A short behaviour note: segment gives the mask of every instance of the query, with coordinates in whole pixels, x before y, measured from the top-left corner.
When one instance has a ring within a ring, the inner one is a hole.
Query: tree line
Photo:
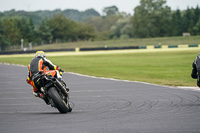
[[[169,6],[166,5],[166,1],[164,0],[156,0],[158,1],[153,0],[149,0],[149,1],[145,0],[141,0],[140,5],[135,8],[134,11],[135,12],[133,17],[132,18],[133,29],[132,30],[132,35],[135,37],[153,37],[174,36],[181,36],[183,32],[188,32],[193,35],[199,35],[200,33],[200,10],[198,6],[194,9],[195,8],[189,8],[189,7],[184,11],[180,11],[178,8],[176,11],[172,11]]]
[[[22,39],[25,44],[31,43],[42,44],[49,44],[55,42],[63,42],[87,40],[94,38],[95,29],[92,26],[85,23],[78,22],[72,21],[64,16],[63,14],[59,14],[54,16],[49,19],[43,19],[40,24],[39,26],[35,26],[33,23],[32,19],[27,18],[23,17],[12,17],[0,19],[0,42],[1,50],[5,50],[6,46],[13,45],[20,45]]]
[[[71,19],[69,18],[74,16],[69,14],[67,15],[57,10],[58,13],[55,13],[49,16],[43,17],[38,24],[35,19],[37,15],[36,14],[32,15],[35,17],[28,17],[17,14],[12,9],[12,13],[9,13],[11,15],[6,15],[8,12],[0,13],[0,44],[1,50],[5,50],[7,46],[16,45],[20,45],[22,38],[25,44],[31,43],[36,44],[46,44],[58,42],[90,41],[100,40],[117,39],[140,38],[154,37],[177,36],[181,36],[183,32],[187,32],[193,35],[200,35],[200,10],[198,6],[195,8],[188,8],[182,11],[178,9],[173,12],[170,7],[166,5],[166,0],[140,0],[140,4],[134,10],[133,16],[124,12],[120,12],[116,6],[107,7],[103,9],[103,14],[101,17],[95,10],[91,10],[84,14],[86,19],[79,20]],[[39,14],[41,16],[42,12],[41,10]],[[88,13],[90,15],[85,15]]]

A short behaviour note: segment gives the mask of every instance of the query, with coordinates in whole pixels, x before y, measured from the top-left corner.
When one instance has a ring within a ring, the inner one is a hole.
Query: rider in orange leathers
[[[33,93],[36,97],[40,97],[40,98],[44,99],[44,100],[48,105],[48,101],[41,91],[41,87],[40,85],[39,78],[41,74],[51,72],[48,70],[56,70],[55,76],[64,84],[64,80],[63,82],[61,75],[62,77],[62,71],[58,66],[54,65],[51,61],[47,59],[45,53],[42,51],[37,51],[34,58],[32,60],[30,64],[29,66],[28,64],[28,76],[26,81],[33,87]],[[70,91],[68,90],[70,89],[66,88],[67,91]]]

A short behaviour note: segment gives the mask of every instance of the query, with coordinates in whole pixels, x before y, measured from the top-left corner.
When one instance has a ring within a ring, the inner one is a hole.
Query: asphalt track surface
[[[63,77],[71,89],[70,91],[71,101],[73,106],[73,110],[71,113],[63,114],[59,114],[57,110],[46,105],[42,100],[33,96],[31,87],[25,81],[27,74],[27,68],[19,66],[0,64],[0,133],[59,133],[63,132],[70,133],[200,133],[200,91],[190,90],[185,90],[176,88],[153,85],[134,82],[117,81],[105,79],[86,77],[68,73],[65,73]]]

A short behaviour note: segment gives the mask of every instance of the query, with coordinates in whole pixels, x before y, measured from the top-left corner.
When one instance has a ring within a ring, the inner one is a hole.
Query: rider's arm
[[[44,61],[51,71],[52,70],[60,70],[60,68],[52,63],[51,61],[45,58],[44,57]]]

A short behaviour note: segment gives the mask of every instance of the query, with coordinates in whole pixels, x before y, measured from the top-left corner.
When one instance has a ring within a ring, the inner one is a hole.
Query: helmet
[[[42,51],[38,51],[35,53],[35,57],[41,57],[45,58],[46,56],[44,52]]]

